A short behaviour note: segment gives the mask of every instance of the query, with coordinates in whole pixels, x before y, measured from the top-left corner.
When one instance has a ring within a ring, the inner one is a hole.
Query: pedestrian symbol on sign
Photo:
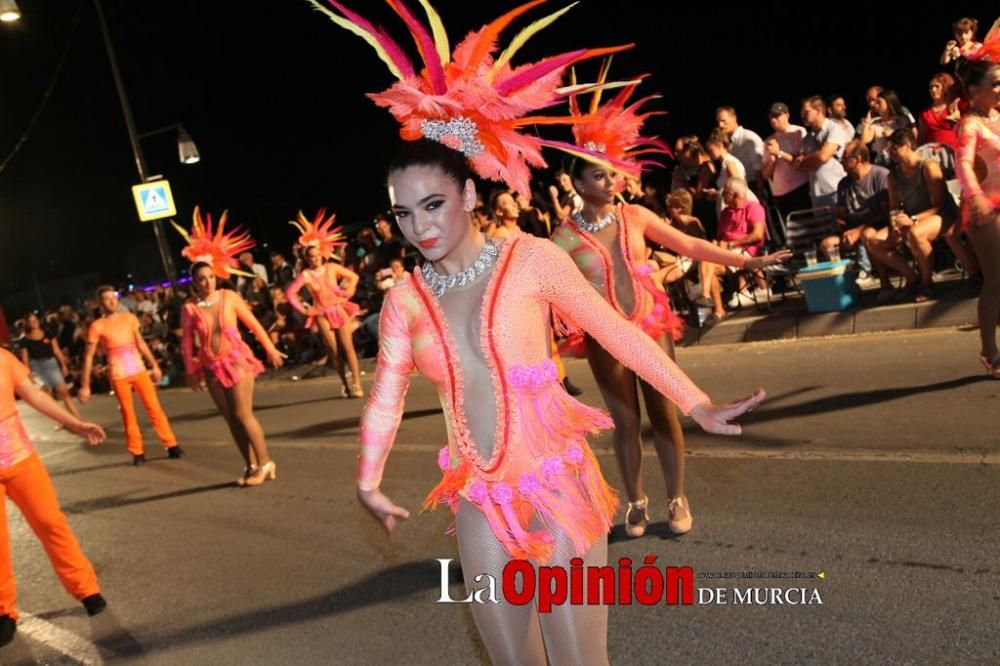
[[[152,188],[142,193],[143,204],[144,212],[148,215],[150,215],[166,211],[169,207],[167,203],[163,188],[162,187]]]
[[[161,179],[132,187],[134,197],[138,214],[141,221],[149,221],[176,216],[176,210],[168,180]]]

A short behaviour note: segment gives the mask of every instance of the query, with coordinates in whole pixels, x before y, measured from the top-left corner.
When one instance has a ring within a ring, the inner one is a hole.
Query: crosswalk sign
[[[176,211],[169,183],[166,179],[151,182],[133,186],[132,190],[140,220],[145,222],[165,218],[176,217]]]

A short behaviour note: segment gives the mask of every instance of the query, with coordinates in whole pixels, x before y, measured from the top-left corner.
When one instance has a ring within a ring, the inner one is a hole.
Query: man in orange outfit
[[[136,316],[126,310],[119,311],[119,298],[113,286],[105,285],[98,288],[97,295],[104,316],[93,322],[88,331],[81,386],[78,397],[82,403],[89,400],[92,363],[98,343],[102,343],[108,360],[113,388],[121,409],[128,449],[133,457],[133,463],[137,466],[146,462],[141,432],[136,416],[132,393],[136,391],[145,408],[155,431],[167,450],[170,458],[181,458],[185,453],[177,444],[175,435],[159,402],[154,382],[158,383],[162,376],[159,366],[140,333],[140,324]],[[147,373],[143,358],[147,361],[152,369],[152,381]]]
[[[66,411],[32,381],[28,368],[7,351],[0,348],[0,648],[14,639],[18,614],[15,609],[16,587],[10,551],[5,498],[9,497],[19,508],[32,529],[42,543],[56,573],[67,591],[83,604],[89,615],[95,615],[103,611],[106,605],[93,567],[82,551],[58,503],[52,482],[25,429],[15,404],[15,395],[19,396],[24,402],[94,445],[104,440],[105,434],[99,425],[82,421]]]

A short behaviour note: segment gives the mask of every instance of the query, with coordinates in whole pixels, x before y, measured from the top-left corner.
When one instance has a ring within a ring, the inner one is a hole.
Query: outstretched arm
[[[106,434],[99,425],[81,420],[68,412],[44,391],[38,388],[27,374],[25,373],[14,387],[18,396],[28,404],[44,415],[61,424],[71,431],[87,440],[92,445],[96,445],[106,440]]]
[[[563,312],[615,357],[676,404],[685,414],[689,414],[707,431],[722,434],[740,434],[740,426],[726,422],[758,404],[765,397],[762,390],[744,401],[723,406],[713,405],[707,395],[695,385],[658,344],[637,327],[616,312],[587,282],[567,254],[551,243],[540,241],[525,249],[533,254],[525,261],[534,271],[542,297]]]
[[[688,235],[668,224],[651,211],[642,207],[636,206],[632,209],[634,214],[641,215],[645,225],[645,236],[651,240],[688,258],[739,268],[755,269],[785,261],[792,255],[788,250],[761,257],[750,258],[744,255],[729,251],[705,240]],[[763,223],[758,230],[755,226],[756,233],[747,238],[745,244],[750,245],[764,239]]]

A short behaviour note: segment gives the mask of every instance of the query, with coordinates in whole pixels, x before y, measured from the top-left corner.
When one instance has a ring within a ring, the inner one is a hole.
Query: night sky
[[[196,1],[104,0],[104,7],[140,133],[181,121],[197,143],[203,162],[190,167],[178,164],[174,133],[143,141],[150,170],[171,179],[181,222],[188,226],[194,204],[216,213],[227,207],[233,220],[248,226],[259,243],[285,248],[295,235],[288,223],[297,210],[328,206],[344,224],[368,219],[385,206],[384,167],[398,139],[396,122],[362,95],[386,88],[394,80],[368,46],[298,0],[249,3]],[[744,125],[766,136],[768,104],[784,100],[793,110],[805,95],[838,92],[846,96],[852,122],[862,115],[865,87],[876,82],[896,90],[914,114],[927,104],[927,85],[954,19],[968,14],[981,20],[981,36],[994,17],[996,3],[949,3],[947,10],[917,9],[916,3],[748,3],[736,10],[717,3],[607,2],[585,0],[519,52],[515,65],[561,50],[636,42],[636,49],[616,57],[613,75],[652,74],[640,92],[661,92],[668,115],[651,120],[652,131],[669,140],[686,133],[708,134],[717,104],[735,105]],[[150,226],[138,222],[129,187],[138,180],[92,0],[18,0],[24,17],[17,24],[0,24],[0,160],[5,159],[30,124],[68,43],[67,59],[29,139],[0,176],[0,303],[40,282],[86,274],[119,282],[130,272],[136,282],[163,277]],[[518,3],[457,0],[436,1],[452,43]],[[347,2],[382,25],[417,57],[401,21],[381,2]],[[503,45],[525,24],[567,4],[553,1],[531,12],[504,35]],[[174,230],[167,230],[176,256],[181,243]],[[584,66],[583,79],[593,75],[594,65]],[[905,17],[893,12],[908,5]]]

